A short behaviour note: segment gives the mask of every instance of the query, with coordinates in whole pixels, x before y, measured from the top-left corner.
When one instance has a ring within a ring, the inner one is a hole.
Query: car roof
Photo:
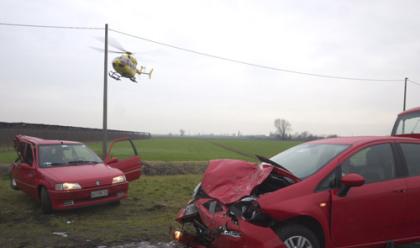
[[[402,142],[406,141],[409,142],[419,142],[419,139],[412,138],[406,137],[381,136],[380,136],[352,136],[348,137],[341,137],[335,138],[321,139],[309,142],[309,143],[320,144],[342,144],[357,145],[365,143],[368,143],[380,141],[389,142],[395,141]]]
[[[82,144],[79,142],[72,141],[58,140],[54,140],[44,139],[36,137],[29,136],[23,135],[16,135],[16,138],[21,141],[24,141],[32,143],[36,145],[42,145],[61,144]]]
[[[414,107],[416,108],[412,108],[398,114],[398,116],[401,116],[417,112],[420,112],[420,107]]]

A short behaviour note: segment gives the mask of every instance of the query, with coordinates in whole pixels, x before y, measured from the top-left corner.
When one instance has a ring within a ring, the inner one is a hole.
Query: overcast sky
[[[266,70],[186,53],[110,32],[110,37],[118,41],[128,50],[134,51],[140,63],[155,70],[152,80],[142,77],[137,85],[128,80],[117,81],[109,79],[109,98],[108,127],[114,129],[141,131],[163,134],[177,133],[183,128],[188,134],[207,133],[220,133],[267,134],[274,130],[274,119],[279,118],[290,120],[293,132],[307,131],[318,134],[361,135],[389,135],[396,114],[402,111],[404,76],[420,83],[420,1],[335,1],[294,1],[199,1],[195,0],[161,1],[91,1],[1,0],[0,5],[0,22],[47,25],[82,26],[103,27],[107,22],[111,28],[143,37],[207,53],[249,62],[292,70],[349,77],[388,79],[401,79],[401,82],[376,82],[354,81],[320,78]],[[103,54],[90,47],[104,47],[98,38],[103,38],[104,30],[92,30],[42,29],[0,26],[0,121],[40,123],[102,128]],[[407,108],[420,106],[420,87],[409,82],[407,100]]]

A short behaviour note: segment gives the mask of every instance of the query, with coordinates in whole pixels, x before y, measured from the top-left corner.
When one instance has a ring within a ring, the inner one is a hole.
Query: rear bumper
[[[58,210],[70,209],[83,207],[101,204],[105,203],[118,201],[122,199],[127,198],[128,194],[128,184],[126,181],[125,183],[114,185],[103,186],[85,189],[70,191],[57,191],[55,190],[49,191],[49,194],[53,209]],[[93,198],[91,196],[91,192],[101,190],[108,190],[108,195],[103,197]]]
[[[225,210],[217,213],[211,213],[198,202],[195,202],[198,212],[198,213],[195,217],[186,215],[185,209],[181,209],[178,214],[176,220],[184,226],[190,224],[202,225],[202,230],[197,231],[197,227],[195,233],[190,233],[184,229],[180,231],[182,233],[176,239],[181,243],[189,247],[199,248],[206,247],[221,247],[225,248],[232,247],[250,247],[273,248],[284,248],[286,247],[283,242],[275,232],[270,227],[266,227],[255,225],[245,220],[239,219],[237,221],[233,221],[231,217],[228,216]]]

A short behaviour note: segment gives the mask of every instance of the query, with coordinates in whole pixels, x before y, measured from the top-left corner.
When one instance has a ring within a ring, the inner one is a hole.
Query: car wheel
[[[283,227],[277,231],[287,248],[320,248],[320,243],[318,237],[309,229],[304,226],[297,224],[292,224]]]
[[[52,207],[49,195],[47,190],[43,187],[42,186],[40,195],[41,199],[41,207],[42,211],[44,214],[48,214],[52,213]]]
[[[16,183],[16,181],[11,175],[10,180],[10,187],[14,190],[19,190],[19,189]]]

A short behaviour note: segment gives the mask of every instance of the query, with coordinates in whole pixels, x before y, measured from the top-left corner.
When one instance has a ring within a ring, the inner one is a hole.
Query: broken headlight
[[[237,221],[239,217],[250,222],[257,225],[268,226],[271,222],[269,217],[263,213],[256,199],[256,197],[250,196],[251,197],[246,197],[242,199],[238,202],[236,203],[231,205],[229,209],[229,214],[232,218],[235,221]]]

